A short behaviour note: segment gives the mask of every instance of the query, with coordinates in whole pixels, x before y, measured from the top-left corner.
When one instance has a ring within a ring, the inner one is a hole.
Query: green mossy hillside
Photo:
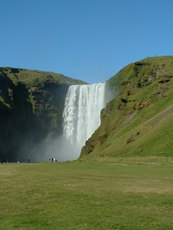
[[[172,138],[173,130],[173,57],[169,56],[159,57],[147,58],[138,62],[133,63],[127,66],[118,73],[107,82],[108,87],[118,95],[111,101],[107,104],[106,108],[102,111],[101,116],[102,120],[101,125],[87,142],[83,148],[81,157],[86,157],[90,158],[103,157],[130,156],[173,156],[173,142]]]

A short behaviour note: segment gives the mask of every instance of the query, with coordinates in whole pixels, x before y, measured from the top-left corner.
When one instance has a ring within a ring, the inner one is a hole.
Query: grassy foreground
[[[7,164],[0,165],[0,229],[35,229],[82,230],[86,229],[91,230],[133,229],[173,229],[173,158],[139,158],[119,158],[109,159],[103,162],[101,159],[96,161],[79,161],[67,163],[47,164],[49,163],[31,164]]]

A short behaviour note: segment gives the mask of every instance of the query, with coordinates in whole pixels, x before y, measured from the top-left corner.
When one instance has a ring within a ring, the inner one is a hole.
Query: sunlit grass
[[[0,229],[87,229],[91,230],[114,229],[173,229],[173,158],[145,158],[135,157],[133,158],[116,158],[112,159],[108,158],[103,160],[101,158],[96,161],[80,161],[65,163],[47,164],[49,163],[35,164],[9,164],[0,165]]]

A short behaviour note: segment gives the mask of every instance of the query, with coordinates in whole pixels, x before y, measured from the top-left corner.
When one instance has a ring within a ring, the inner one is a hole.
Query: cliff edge
[[[173,156],[173,142],[172,138],[173,130],[173,56],[166,56],[164,57],[158,57],[148,58],[128,65],[119,72],[107,82],[107,88],[113,90],[116,95],[114,99],[107,104],[106,108],[102,110],[101,118],[101,125],[95,132],[82,149],[81,154],[81,158],[94,158],[99,157],[108,158],[126,156]]]

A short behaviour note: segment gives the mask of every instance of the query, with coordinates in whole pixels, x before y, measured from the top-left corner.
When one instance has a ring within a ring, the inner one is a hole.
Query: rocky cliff
[[[27,158],[33,157],[30,153],[30,148],[35,145],[37,145],[43,141],[49,133],[56,136],[61,132],[61,120],[65,97],[69,85],[76,84],[82,84],[81,81],[72,79],[59,74],[48,72],[35,71],[13,68],[0,68],[0,159],[3,160],[16,161],[19,159],[26,162]]]

